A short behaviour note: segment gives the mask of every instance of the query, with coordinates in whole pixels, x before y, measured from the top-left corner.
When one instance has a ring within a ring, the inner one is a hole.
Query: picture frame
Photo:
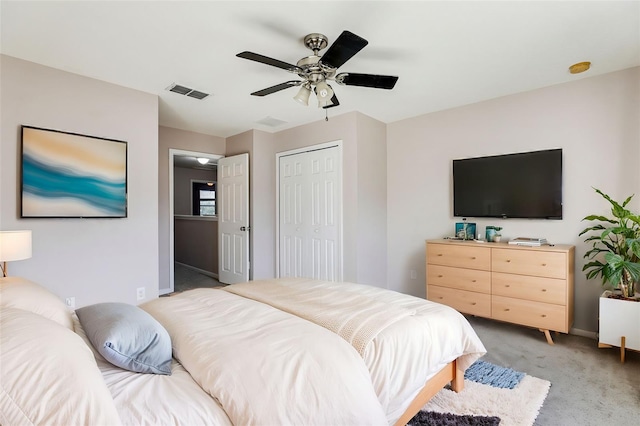
[[[128,187],[127,156],[128,144],[124,141],[23,125],[21,129],[21,167],[20,192],[21,196],[20,213],[22,218],[127,218]]]
[[[472,240],[476,238],[476,223],[458,222],[455,226],[455,237],[465,240]]]

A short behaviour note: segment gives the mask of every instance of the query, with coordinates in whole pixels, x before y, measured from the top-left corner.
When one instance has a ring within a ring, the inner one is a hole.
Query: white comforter
[[[460,313],[449,307],[419,298],[375,287],[350,283],[321,281],[298,278],[286,278],[274,280],[254,281],[248,283],[229,286],[224,289],[233,292],[238,292],[300,315],[321,325],[325,321],[313,319],[323,307],[333,315],[344,300],[350,300],[357,296],[360,304],[368,300],[370,306],[389,306],[396,314],[397,320],[381,330],[367,345],[361,355],[369,371],[375,391],[390,424],[394,424],[405,411],[426,382],[447,364],[457,358],[461,369],[465,369],[487,352],[468,322]],[[281,303],[268,292],[261,292],[261,286],[267,288],[275,285],[291,287],[304,300],[297,309],[287,301]],[[312,314],[300,313],[311,303],[317,307]],[[355,305],[350,309],[347,303],[345,316],[349,317]],[[330,298],[332,290],[336,293],[337,300]]]
[[[99,369],[112,397],[122,425],[139,426],[172,425],[197,426],[201,425],[232,426],[231,422],[220,405],[206,393],[202,389],[193,379],[183,366],[173,359],[171,367],[172,375],[143,374],[129,371],[113,365],[104,359],[100,353],[94,348],[88,339],[75,313],[73,319],[75,332],[83,338],[88,347],[92,349]]]
[[[387,424],[387,418],[372,386],[370,374],[356,350],[337,335],[310,322],[258,302],[219,290],[198,289],[167,298],[161,298],[145,304],[143,308],[161,322],[171,336],[175,356],[202,388],[218,401],[234,424],[243,425],[258,424],[281,425],[320,424],[324,425]]]

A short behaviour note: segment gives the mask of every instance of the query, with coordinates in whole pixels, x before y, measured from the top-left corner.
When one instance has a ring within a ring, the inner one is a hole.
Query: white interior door
[[[219,236],[219,282],[227,284],[231,284],[249,281],[249,182],[248,153],[222,158],[218,162],[217,200],[219,204],[218,216]]]
[[[279,161],[279,276],[302,277],[334,281],[342,280],[341,203],[341,152],[338,146],[328,148],[282,156]]]

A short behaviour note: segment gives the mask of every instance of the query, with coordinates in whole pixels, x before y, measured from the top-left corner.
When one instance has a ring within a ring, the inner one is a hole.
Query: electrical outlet
[[[141,287],[137,288],[137,300],[139,301],[144,299],[146,294],[146,292],[145,287]]]
[[[410,270],[410,279],[414,280],[417,279],[417,275],[416,270]]]
[[[75,309],[75,297],[67,297],[65,300],[65,304],[68,308],[73,309]]]

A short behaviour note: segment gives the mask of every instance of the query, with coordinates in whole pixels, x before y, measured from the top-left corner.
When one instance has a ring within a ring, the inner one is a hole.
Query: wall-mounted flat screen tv
[[[454,217],[490,217],[544,219],[562,219],[562,148],[539,151],[453,160],[453,199]]]
[[[21,192],[21,218],[46,218],[122,218],[127,217],[127,143],[122,141],[22,125]]]

